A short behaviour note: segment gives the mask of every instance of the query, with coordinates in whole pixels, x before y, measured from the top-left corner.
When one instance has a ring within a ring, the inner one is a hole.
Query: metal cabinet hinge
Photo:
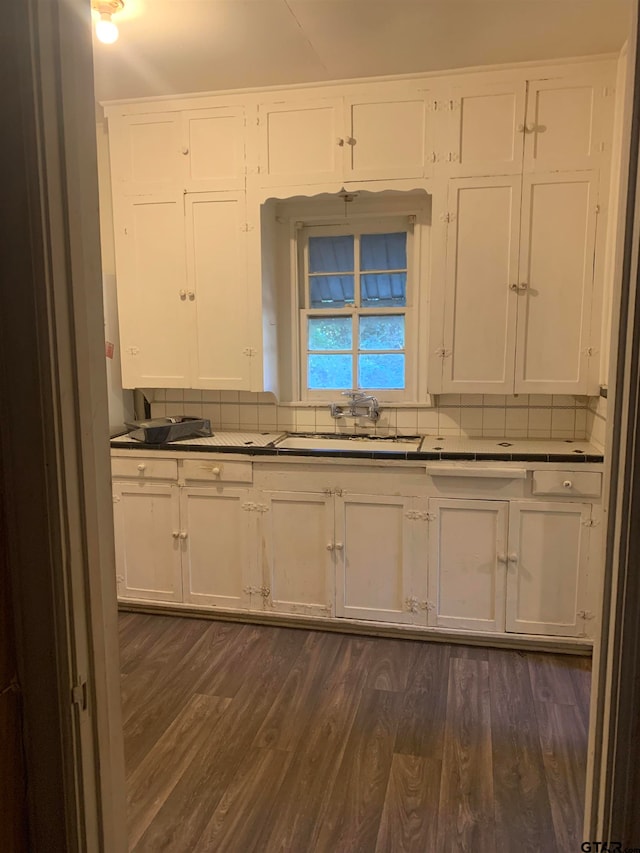
[[[269,507],[265,504],[261,504],[253,502],[246,502],[241,505],[242,510],[249,512],[267,512]]]
[[[405,517],[411,520],[429,521],[434,520],[435,516],[427,511],[410,510],[405,513]]]
[[[592,518],[591,518],[584,520],[582,523],[583,526],[592,528],[598,525],[599,522],[598,522]]]
[[[588,346],[582,350],[583,354],[584,354],[588,357],[592,357],[594,354],[594,349],[592,346]]]
[[[85,711],[88,705],[87,694],[87,683],[86,679],[78,678],[76,684],[72,687],[71,694],[71,703],[77,705],[80,711]]]
[[[589,610],[578,610],[576,616],[579,618],[585,620],[591,620],[595,618],[595,616],[593,612]]]
[[[455,214],[451,212],[445,212],[441,214],[440,213],[439,220],[445,223],[449,223],[453,222],[455,218]]]
[[[130,346],[126,348],[126,350],[130,355],[134,356],[138,355],[140,351],[139,347],[135,346]]]
[[[241,231],[244,232],[249,232],[254,230],[254,226],[251,224],[246,222],[241,225]]]
[[[252,357],[256,355],[256,349],[252,347],[245,347],[242,352],[245,356]]]

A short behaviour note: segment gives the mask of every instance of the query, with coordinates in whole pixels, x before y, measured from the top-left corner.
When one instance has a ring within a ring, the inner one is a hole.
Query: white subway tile
[[[183,398],[185,403],[191,403],[202,402],[202,391],[195,389],[185,389]]]
[[[482,434],[487,437],[500,436],[504,436],[506,427],[506,410],[503,408],[489,409],[485,408],[483,411],[482,424]]]
[[[529,412],[528,408],[522,409],[506,408],[505,431],[505,436],[515,436],[523,431],[526,436],[528,425]]]
[[[529,409],[528,430],[532,435],[540,431],[550,434],[551,428],[551,408],[532,408]]]
[[[237,403],[239,400],[239,391],[220,391],[220,401],[223,403]]]
[[[575,433],[575,409],[553,409],[551,422],[552,434],[561,431]]]
[[[220,403],[220,391],[214,390],[203,390],[202,393],[202,403]]]

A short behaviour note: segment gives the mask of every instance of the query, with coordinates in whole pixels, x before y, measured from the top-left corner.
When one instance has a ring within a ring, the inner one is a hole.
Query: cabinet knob
[[[326,548],[329,551],[333,551],[334,549],[334,544],[332,543],[327,543]]]
[[[347,144],[351,146],[354,146],[356,143],[356,139],[352,137],[347,137],[346,140]]]
[[[220,476],[221,472],[221,468],[219,467],[212,467],[211,472],[215,477]]]
[[[509,289],[513,291],[517,291],[518,289],[518,284],[516,283],[512,283],[509,285]]]
[[[344,138],[338,137],[336,140],[336,144],[341,147],[344,146]]]
[[[343,543],[335,543],[335,549],[338,550],[343,550],[344,546]]]
[[[513,563],[517,562],[518,558],[518,555],[514,552],[513,552],[508,555],[508,561]]]
[[[497,561],[501,563],[506,563],[507,561],[507,555],[504,553],[498,553],[497,556]]]
[[[179,538],[182,540],[186,540],[188,535],[186,531],[181,531],[179,534]]]
[[[138,471],[143,472],[146,468],[146,464],[142,463],[139,463],[137,467]]]
[[[526,282],[520,282],[518,286],[520,290],[526,290],[528,287],[528,283]]]
[[[521,133],[524,133],[526,130],[525,126],[523,123],[519,123],[517,126],[517,131]]]
[[[195,298],[195,292],[191,290],[188,291],[188,296],[189,300],[193,301]]]
[[[179,536],[179,532],[177,531],[173,531],[172,533],[172,537],[175,539],[177,539]]]
[[[183,155],[188,155],[189,151],[189,148],[185,146],[181,149]]]
[[[562,485],[563,485],[564,488],[571,489],[573,484],[571,480],[567,479],[568,480],[564,480]]]
[[[181,300],[185,300],[187,295],[186,290],[182,289],[179,291],[179,295]]]

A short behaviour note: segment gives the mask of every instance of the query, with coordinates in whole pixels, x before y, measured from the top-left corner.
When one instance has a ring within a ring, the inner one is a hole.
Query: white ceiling
[[[632,0],[125,0],[125,9],[116,17],[121,37],[113,46],[94,41],[96,99],[103,100],[313,82],[404,73],[428,72],[470,66],[617,52],[627,38]]]

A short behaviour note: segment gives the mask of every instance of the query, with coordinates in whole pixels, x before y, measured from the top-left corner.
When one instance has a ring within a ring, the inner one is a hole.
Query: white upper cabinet
[[[448,128],[447,143],[439,153],[439,159],[447,165],[451,176],[494,175],[519,174],[522,169],[525,111],[525,84],[506,80],[500,84],[474,83],[452,87],[450,100],[438,101],[438,114],[442,116]]]
[[[258,110],[260,138],[260,183],[265,186],[277,185],[321,183],[341,178],[343,169],[343,153],[345,142],[343,130],[343,111],[342,98],[314,100],[307,99],[295,101],[260,104]]]
[[[426,105],[424,94],[417,91],[405,98],[392,100],[370,97],[346,99],[346,121],[348,133],[345,139],[345,179],[356,180],[369,180],[411,178],[418,178],[425,175],[430,163],[428,149],[428,127]]]
[[[612,99],[606,81],[572,77],[534,81],[528,82],[527,111],[525,123],[524,172],[544,172],[558,170],[594,169],[599,166],[605,147],[605,136],[609,134],[606,119]]]
[[[181,151],[185,165],[184,184],[187,192],[201,191],[236,190],[244,189],[245,173],[245,118],[243,109],[237,107],[213,108],[185,111],[181,114],[182,130],[182,140]]]
[[[586,171],[524,176],[517,300],[517,320],[515,382],[514,393],[588,394],[589,351],[597,208],[597,174]]]
[[[433,373],[437,370],[441,358],[443,391],[447,393],[475,393],[481,388],[484,393],[513,394],[517,296],[513,288],[518,276],[518,253],[520,197],[520,178],[506,176],[497,178],[478,178],[454,179],[449,182],[449,216],[446,259],[444,347],[436,356]]]
[[[118,283],[118,306],[123,384],[124,388],[147,387],[181,388],[190,386],[189,329],[187,283],[183,234],[184,230],[183,196],[174,194],[116,198],[114,205],[114,226]]]
[[[407,87],[402,97],[376,96],[375,92],[359,97],[264,103],[259,105],[259,126],[261,143],[260,182],[263,186],[313,184],[335,181],[347,181],[418,178],[423,176],[429,171],[427,106],[424,91]]]
[[[249,303],[247,275],[245,207],[244,194],[222,193],[196,193],[185,196],[187,266],[187,298],[185,307],[191,313],[189,338],[182,343],[191,353],[192,372],[191,387],[206,389],[248,390],[250,386]]]
[[[438,161],[444,163],[451,176],[494,175],[598,168],[606,149],[610,128],[613,89],[606,76],[600,72],[588,77],[577,71],[561,76],[538,80],[514,79],[496,83],[470,81],[450,87],[450,98],[436,101],[438,114],[447,120],[446,144],[438,151]]]
[[[140,195],[178,189],[185,191],[236,190],[244,188],[245,170],[245,117],[243,107],[232,107],[110,116],[109,123],[111,168],[114,192],[129,195]]]

